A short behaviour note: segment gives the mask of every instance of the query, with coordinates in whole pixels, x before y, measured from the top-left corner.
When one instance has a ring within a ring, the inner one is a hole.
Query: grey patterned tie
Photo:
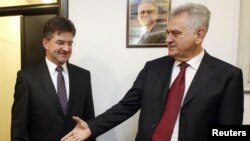
[[[58,72],[57,81],[57,92],[58,98],[64,113],[66,116],[67,110],[67,97],[65,83],[64,78],[62,74],[62,72],[63,68],[61,66],[57,66],[56,71]]]

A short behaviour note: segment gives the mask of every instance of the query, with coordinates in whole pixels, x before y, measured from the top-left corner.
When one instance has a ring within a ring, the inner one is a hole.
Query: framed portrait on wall
[[[171,6],[171,0],[127,0],[127,33],[126,40],[127,48],[135,48],[156,47],[167,47],[166,40],[167,35],[166,32],[167,23],[168,23],[169,14]]]

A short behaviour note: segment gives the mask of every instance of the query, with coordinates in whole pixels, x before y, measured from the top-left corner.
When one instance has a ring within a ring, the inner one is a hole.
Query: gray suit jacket
[[[157,23],[150,31],[151,32],[148,32],[142,36],[142,37],[138,42],[137,44],[163,44],[167,42],[165,42],[166,38],[166,25],[161,25]]]
[[[51,78],[45,60],[42,63],[32,67],[26,68],[18,72],[16,82],[14,97],[14,101],[12,109],[11,141],[58,141],[71,130],[75,127],[76,123],[73,121],[72,116],[78,116],[85,120],[88,120],[94,118],[94,109],[93,105],[91,85],[90,76],[90,72],[71,64],[67,64],[69,75],[69,81],[70,89],[67,115],[64,115],[61,107]]]
[[[184,100],[184,102],[180,112],[179,137],[179,141],[207,141],[208,133],[208,125],[229,124],[242,124],[243,116],[243,84],[242,71],[239,69],[227,63],[213,57],[205,53],[205,55],[192,82]],[[161,117],[163,112],[171,77],[172,69],[174,63],[174,59],[168,56],[167,56],[146,63],[145,66],[139,74],[132,87],[120,102],[93,120],[87,121],[93,136],[97,136],[116,126],[136,113],[141,108],[138,129],[137,135],[135,141],[151,141],[153,133]]]

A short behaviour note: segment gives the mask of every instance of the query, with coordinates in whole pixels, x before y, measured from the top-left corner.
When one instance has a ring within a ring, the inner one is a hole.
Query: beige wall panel
[[[0,17],[0,51],[0,67],[1,65],[0,72],[0,115],[1,113],[0,120],[0,141],[10,141],[10,134],[11,114],[11,107],[13,102],[14,84],[15,86],[16,73],[20,68],[21,49],[20,44],[20,23],[20,16],[13,16],[11,17]]]

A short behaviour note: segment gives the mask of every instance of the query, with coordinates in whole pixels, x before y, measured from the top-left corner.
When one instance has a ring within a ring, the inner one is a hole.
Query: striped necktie
[[[57,66],[56,71],[58,72],[57,81],[57,93],[59,101],[61,105],[63,111],[66,116],[67,110],[67,97],[65,83],[64,78],[62,72],[63,68],[61,66]]]

